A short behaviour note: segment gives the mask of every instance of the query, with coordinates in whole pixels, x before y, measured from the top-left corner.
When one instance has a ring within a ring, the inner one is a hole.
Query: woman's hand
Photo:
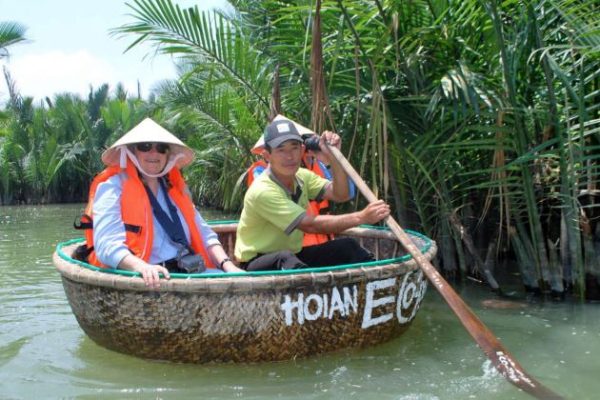
[[[147,287],[151,288],[156,290],[160,288],[160,274],[162,273],[165,279],[170,279],[170,275],[167,268],[160,265],[156,265],[144,263],[145,265],[140,266],[137,271],[141,273],[143,279]]]
[[[120,261],[118,268],[132,271],[140,273],[147,287],[156,290],[160,288],[160,274],[162,273],[165,279],[170,279],[170,275],[168,269],[160,265],[149,264],[142,259],[132,254],[129,254]]]
[[[246,271],[238,267],[237,267],[231,260],[224,263],[223,264],[223,271],[231,273],[242,272],[246,272]]]
[[[211,256],[216,268],[221,268],[225,272],[234,272],[232,273],[241,272],[246,272],[238,267],[229,259],[228,255],[220,244],[216,244],[208,248],[208,252],[210,256]],[[228,260],[226,261],[222,263],[223,260]]]

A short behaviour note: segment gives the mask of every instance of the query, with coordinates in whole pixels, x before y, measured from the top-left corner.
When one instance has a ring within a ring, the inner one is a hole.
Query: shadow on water
[[[57,242],[81,236],[71,228],[73,219],[81,211],[81,204],[37,207],[0,207],[0,317],[0,399],[64,398],[91,399],[197,399],[245,398],[250,399],[395,399],[412,400],[447,399],[529,399],[498,375],[442,299],[430,285],[423,306],[411,328],[401,337],[379,346],[336,353],[304,360],[250,365],[184,365],[138,359],[102,348],[87,337],[79,327],[66,300],[60,278],[51,263],[51,254]],[[484,287],[469,284],[456,289],[466,302],[512,353],[528,372],[549,387],[572,399],[594,399],[600,388],[600,380],[596,377],[600,352],[600,312],[595,304],[559,303],[532,301],[515,289],[511,300],[497,298]]]

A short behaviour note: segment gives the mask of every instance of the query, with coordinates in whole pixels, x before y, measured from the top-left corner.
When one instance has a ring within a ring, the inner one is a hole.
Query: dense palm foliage
[[[7,118],[0,122],[0,204],[16,204],[83,201],[86,197],[90,179],[103,168],[98,153],[151,112],[147,104],[138,100],[109,98],[107,84],[96,90],[90,89],[89,98],[85,101],[72,94],[58,94],[52,100],[47,97],[44,105],[34,106],[31,98],[22,98],[7,73],[6,78],[11,91],[7,109]]]
[[[381,196],[393,203],[403,223],[423,228],[441,243],[443,267],[450,273],[474,264],[493,285],[493,277],[476,249],[489,247],[492,257],[497,249],[512,249],[518,258],[526,286],[564,292],[563,282],[583,290],[585,274],[596,274],[594,205],[597,175],[599,54],[598,5],[583,1],[324,1],[322,10],[323,54],[326,88],[332,119],[325,122],[345,136],[348,153]],[[166,0],[138,0],[131,4],[136,22],[117,30],[154,43],[160,51],[181,56],[186,72],[169,93],[182,114],[195,121],[210,167],[195,175],[203,182],[221,181],[222,196],[228,200],[234,178],[242,172],[249,144],[257,137],[269,111],[268,102],[273,73],[278,65],[283,113],[304,122],[311,121],[310,64],[311,26],[314,16],[314,2],[234,1],[233,15],[204,14],[193,8],[183,10]]]
[[[180,57],[180,80],[163,84],[158,101],[161,120],[178,132],[186,132],[186,141],[198,151],[197,161],[187,172],[196,198],[231,209],[239,208],[239,178],[251,161],[249,150],[262,131],[270,111],[271,90],[277,78],[283,113],[305,124],[335,129],[343,135],[346,153],[379,195],[393,204],[401,224],[427,232],[439,242],[442,268],[449,274],[469,273],[483,277],[494,287],[493,260],[500,252],[509,252],[517,258],[524,284],[533,290],[574,291],[580,294],[594,286],[600,273],[599,256],[600,231],[597,188],[600,121],[600,11],[597,3],[580,0],[483,1],[473,0],[343,0],[324,0],[321,11],[324,79],[329,110],[315,110],[311,90],[311,32],[314,16],[314,1],[232,1],[233,13],[201,12],[196,8],[182,9],[170,0],[135,0],[130,3],[133,21],[114,32],[132,39],[132,47],[143,41],[154,43],[159,52]],[[84,151],[86,145],[103,146],[107,139],[95,131],[99,125],[116,136],[115,126],[101,118],[80,132],[81,145],[60,149],[74,161],[41,170],[39,180],[61,187],[82,155],[82,164],[91,169],[95,158]],[[20,150],[21,168],[11,169],[13,174],[33,174],[25,164],[31,145]],[[320,121],[314,115],[327,111],[331,117]]]

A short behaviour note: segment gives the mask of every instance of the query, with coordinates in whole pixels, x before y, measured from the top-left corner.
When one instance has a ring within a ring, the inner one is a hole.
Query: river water
[[[350,350],[304,360],[250,365],[187,365],[143,360],[104,349],[89,339],[78,326],[66,299],[59,275],[52,265],[51,256],[57,243],[81,236],[72,226],[72,222],[81,210],[81,205],[52,205],[44,206],[0,207],[0,399],[231,399],[397,399],[414,400],[447,399],[524,399],[531,398],[505,381],[493,368],[443,300],[430,285],[422,306],[412,326],[403,336],[385,344],[366,349]],[[517,300],[507,305],[495,302],[494,296],[484,287],[468,285],[457,289],[467,303],[530,374],[550,388],[570,399],[596,399],[600,390],[600,304],[558,303],[529,300],[515,286],[513,294]],[[207,218],[220,218],[217,214],[204,213]]]

